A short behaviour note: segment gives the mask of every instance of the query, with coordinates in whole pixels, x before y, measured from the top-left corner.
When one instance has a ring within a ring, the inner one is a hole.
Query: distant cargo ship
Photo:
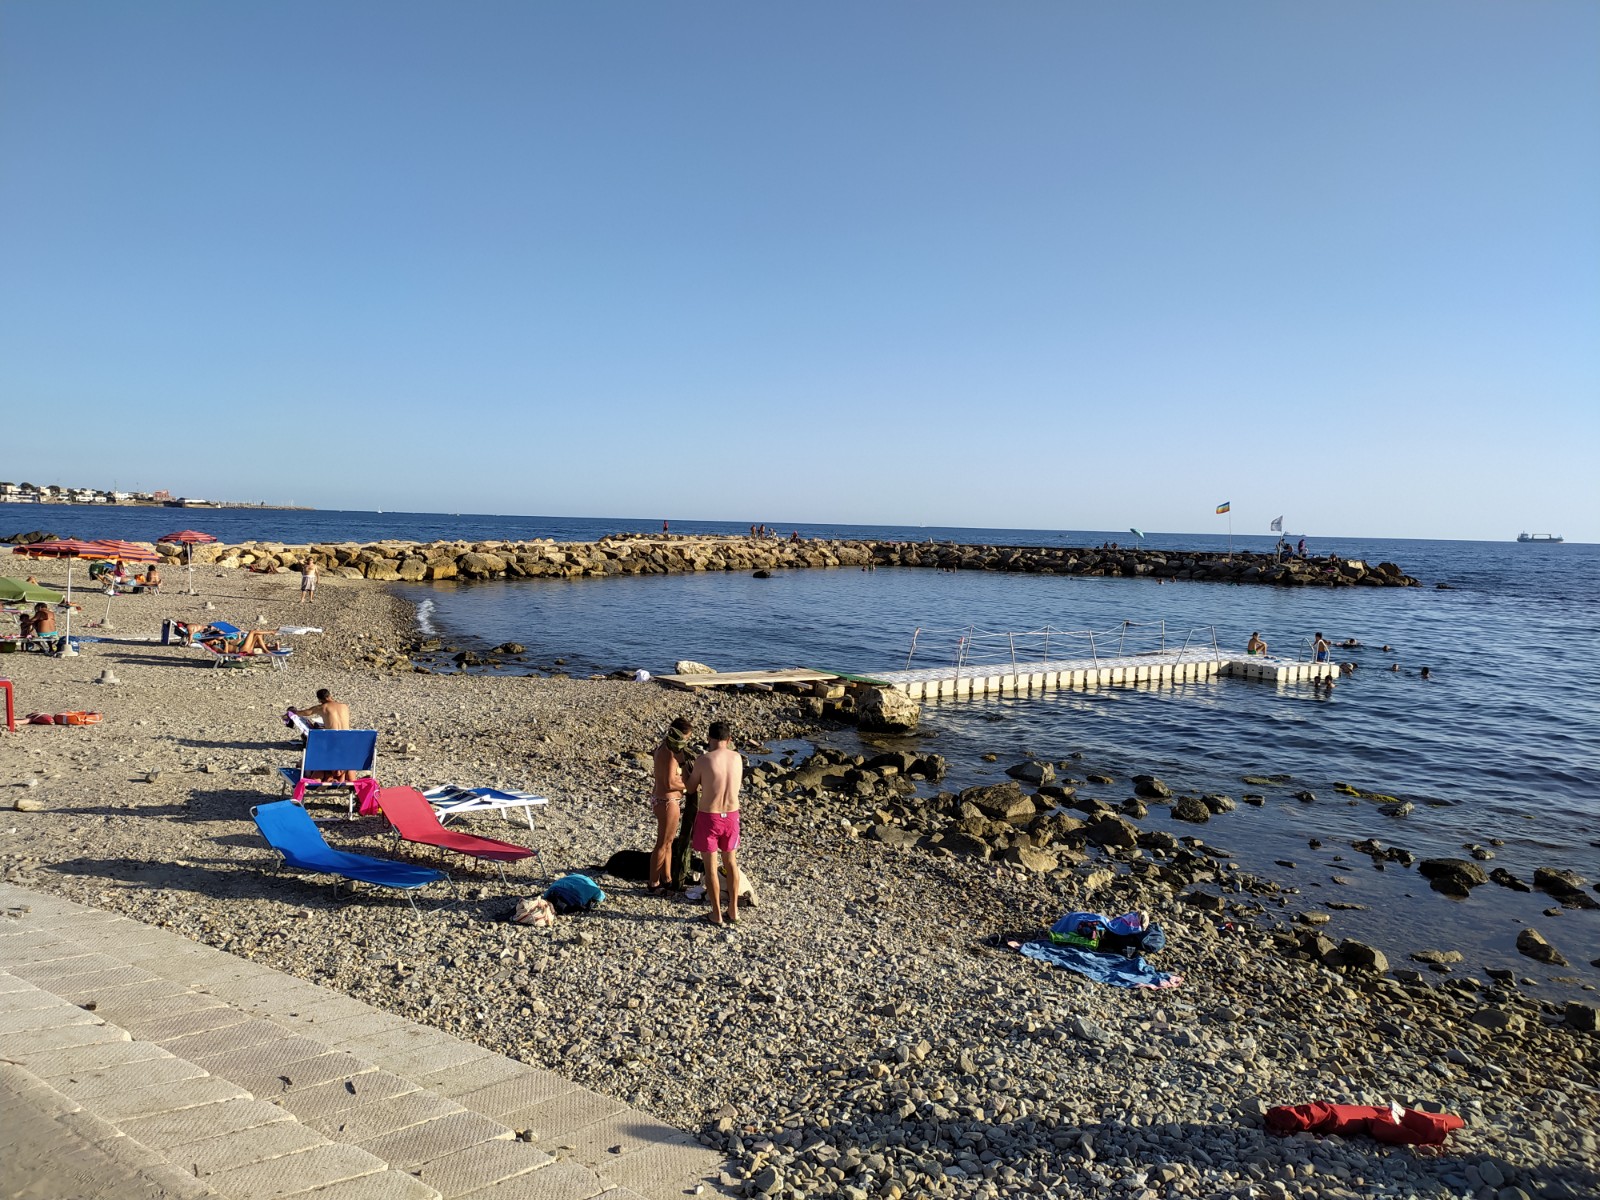
[[[1516,540],[1520,543],[1563,543],[1563,536],[1550,534],[1532,534],[1522,531]]]

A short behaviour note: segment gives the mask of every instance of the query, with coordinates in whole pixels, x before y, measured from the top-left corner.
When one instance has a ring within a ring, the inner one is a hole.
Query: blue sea
[[[1053,653],[1088,653],[1087,630],[1102,650],[1121,639],[1129,651],[1196,638],[1238,649],[1258,629],[1275,653],[1300,654],[1314,632],[1363,645],[1337,655],[1358,665],[1331,693],[1230,679],[1145,691],[1115,689],[927,705],[919,743],[951,760],[950,787],[992,781],[1027,752],[1057,760],[1080,753],[1082,770],[1108,772],[1120,785],[1085,791],[1119,801],[1131,773],[1154,772],[1179,791],[1268,794],[1265,808],[1244,806],[1199,828],[1166,822],[1159,807],[1150,822],[1229,850],[1240,864],[1298,890],[1296,907],[1332,900],[1367,906],[1336,913],[1331,933],[1368,938],[1394,952],[1431,946],[1467,950],[1466,970],[1509,965],[1555,993],[1600,980],[1600,911],[1559,910],[1545,894],[1521,895],[1488,883],[1463,902],[1433,894],[1411,868],[1378,869],[1349,843],[1370,836],[1422,856],[1462,856],[1475,844],[1523,880],[1539,866],[1565,867],[1600,881],[1600,546],[1309,537],[1309,552],[1395,563],[1424,584],[1419,589],[1298,589],[902,569],[780,572],[762,581],[743,574],[420,585],[401,588],[430,626],[461,647],[523,642],[533,663],[581,674],[642,667],[658,674],[687,657],[727,670],[804,666],[867,673],[904,666],[915,642],[914,666],[950,662],[963,636],[973,657],[1006,660],[1016,633],[1018,657],[1036,657],[1050,628]],[[588,519],[465,515],[19,506],[0,510],[0,534],[41,527],[67,536],[148,539],[189,526],[226,540],[333,541],[391,538],[588,540],[615,531],[660,532],[660,519]],[[1128,543],[1129,532],[799,525],[802,537],[895,539],[1032,546]],[[1513,950],[1520,925],[1533,924],[1573,962],[1570,970],[1542,968]],[[1416,811],[1398,820],[1334,792],[1335,781],[1412,800]],[[1226,550],[1226,537],[1146,532],[1145,546],[1168,549]],[[673,533],[741,533],[745,524],[672,522]],[[1244,785],[1240,777],[1283,773],[1294,781],[1271,789]],[[1274,538],[1239,536],[1234,548],[1269,550]]]

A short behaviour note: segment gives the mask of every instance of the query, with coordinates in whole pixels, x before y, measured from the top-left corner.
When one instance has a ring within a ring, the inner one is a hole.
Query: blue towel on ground
[[[1156,970],[1148,965],[1142,958],[1132,958],[1086,950],[1072,946],[1040,942],[1027,942],[1018,947],[1023,955],[1052,966],[1065,968],[1096,982],[1124,988],[1162,988],[1176,986],[1182,981],[1182,976]]]

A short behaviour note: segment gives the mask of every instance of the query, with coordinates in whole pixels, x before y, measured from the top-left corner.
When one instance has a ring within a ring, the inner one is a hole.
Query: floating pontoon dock
[[[1334,663],[1298,662],[1261,656],[1222,657],[1209,647],[1082,660],[1048,660],[975,666],[947,666],[875,673],[876,678],[917,700],[959,698],[989,694],[1067,689],[1080,690],[1139,685],[1158,686],[1205,680],[1219,675],[1287,683],[1336,677],[1340,668]]]
[[[1209,647],[1112,657],[975,665],[954,665],[872,673],[866,676],[802,669],[709,674],[656,676],[664,684],[685,688],[726,687],[783,683],[821,685],[857,683],[894,688],[917,700],[956,699],[992,694],[1058,690],[1092,690],[1104,687],[1165,686],[1223,676],[1287,683],[1331,679],[1339,674],[1338,664],[1297,661],[1260,656],[1223,657]]]

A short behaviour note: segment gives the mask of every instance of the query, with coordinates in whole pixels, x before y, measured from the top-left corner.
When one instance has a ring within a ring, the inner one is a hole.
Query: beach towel
[[[1269,1130],[1286,1135],[1301,1132],[1348,1135],[1365,1134],[1380,1142],[1394,1144],[1443,1145],[1449,1133],[1464,1126],[1463,1118],[1452,1114],[1408,1110],[1395,1105],[1385,1108],[1316,1102],[1302,1105],[1272,1107],[1266,1114],[1265,1121]]]
[[[1096,982],[1124,988],[1148,988],[1155,989],[1177,987],[1184,981],[1182,975],[1159,971],[1151,967],[1140,957],[1125,957],[1120,954],[1107,954],[1072,946],[1038,942],[1026,942],[1017,947],[1023,955],[1045,964],[1070,970]]]
[[[366,815],[381,811],[378,799],[379,785],[377,779],[365,777],[337,785],[350,787],[354,791],[358,804],[359,814]],[[307,789],[318,781],[301,778],[295,785],[291,798],[297,802],[302,802]]]

